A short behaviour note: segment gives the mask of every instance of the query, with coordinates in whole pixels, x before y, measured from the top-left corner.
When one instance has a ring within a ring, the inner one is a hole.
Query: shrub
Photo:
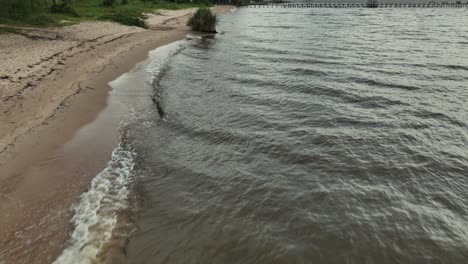
[[[207,32],[216,33],[216,27],[217,19],[216,15],[212,13],[210,9],[205,7],[201,7],[203,8],[199,8],[189,20],[187,24],[187,25],[191,27],[192,30],[196,31]]]
[[[141,17],[134,16],[122,13],[117,13],[115,14],[105,15],[98,18],[100,20],[108,20],[116,22],[124,25],[141,27],[143,28],[147,28],[147,27],[144,21]]]
[[[210,6],[210,1],[208,0],[194,0],[189,3],[199,4],[202,4],[208,6]]]
[[[110,6],[108,7],[113,6],[116,4],[117,4],[117,0],[103,0],[103,5],[106,6]]]
[[[67,14],[72,16],[79,17],[79,14],[75,11],[71,5],[64,3],[65,4],[56,5],[52,5],[52,7],[50,9],[51,13],[56,13]]]

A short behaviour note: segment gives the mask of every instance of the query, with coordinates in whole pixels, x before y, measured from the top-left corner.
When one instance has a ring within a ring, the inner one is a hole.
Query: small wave
[[[366,84],[370,86],[374,86],[388,88],[393,88],[405,90],[410,91],[418,90],[422,88],[414,86],[401,84],[391,83],[386,83],[370,79],[358,77],[349,77],[347,79],[353,82],[361,84]]]
[[[239,133],[234,131],[218,130],[213,130],[197,129],[189,124],[187,124],[173,120],[173,122],[168,123],[164,124],[170,129],[182,135],[184,135],[192,139],[200,139],[209,144],[237,144],[245,142],[249,140],[249,135]]]
[[[131,116],[140,114],[135,110],[141,107],[133,104],[130,115],[123,118],[120,128],[125,130],[121,135],[120,144],[114,149],[112,156],[105,169],[98,174],[92,181],[89,190],[81,195],[80,202],[73,208],[74,214],[72,222],[75,227],[67,246],[60,256],[55,260],[54,264],[81,264],[105,262],[110,252],[115,252],[116,244],[123,244],[116,241],[123,236],[130,236],[131,230],[124,229],[128,226],[127,215],[132,215],[129,197],[136,154],[127,147],[126,134],[127,126],[138,116]],[[153,100],[157,105],[158,110],[164,114],[161,102],[159,87],[159,82],[167,69],[167,64],[173,56],[183,50],[185,42],[179,41],[161,47],[150,52],[149,57],[149,62],[143,70],[150,75],[147,82],[156,89]],[[141,88],[146,96],[147,91]]]
[[[442,67],[449,68],[447,69],[457,70],[468,71],[468,66],[458,65],[439,65]]]
[[[450,117],[450,116],[444,113],[433,112],[429,110],[418,110],[420,111],[414,112],[414,116],[424,119],[431,119],[439,121],[447,122],[453,125],[460,127],[467,127],[467,124],[466,124],[462,121],[454,117]]]
[[[89,263],[95,263],[99,257],[100,250],[111,237],[113,229],[117,222],[117,216],[118,212],[128,207],[127,198],[130,180],[134,164],[134,152],[127,150],[121,145],[113,151],[111,159],[106,168],[93,179],[89,190],[83,194],[79,202],[74,208],[74,214],[72,221],[75,227],[70,239],[67,247],[63,252],[52,264]]]
[[[154,93],[152,97],[152,100],[156,107],[160,118],[164,119],[166,116],[164,103],[162,99],[162,92],[160,83],[161,79],[165,73],[168,69],[168,63],[171,58],[183,50],[183,45],[176,42],[174,43],[155,50],[152,53],[152,59],[146,70],[149,73],[153,75],[151,84],[154,89]]]
[[[338,117],[326,118],[322,120],[318,124],[322,128],[348,127],[352,127],[356,129],[361,128],[367,129],[380,127],[381,128],[385,127],[389,127],[389,124],[383,120],[376,121],[369,119],[359,119],[348,116],[336,116]]]
[[[239,105],[246,106],[254,106],[252,107],[262,106],[272,110],[276,109],[279,107],[288,107],[306,109],[310,108],[312,106],[310,100],[312,99],[310,95],[301,92],[306,89],[310,89],[310,87],[301,87],[301,85],[294,86],[286,87],[286,90],[282,90],[281,87],[272,89],[277,89],[277,93],[273,94],[259,93],[244,93],[234,94],[230,96],[232,99],[237,101]],[[284,92],[288,92],[289,97],[283,96]],[[296,97],[292,96],[295,95]]]
[[[293,68],[289,69],[289,71],[291,74],[298,75],[317,76],[324,76],[329,74],[330,73],[320,70],[309,69],[303,68]]]
[[[253,45],[253,44],[250,46],[244,47],[240,50],[248,53],[252,52],[253,53],[261,53],[262,55],[269,54],[283,55],[287,55],[293,53],[289,50],[285,50],[273,48],[268,47],[259,45]]]
[[[281,85],[270,80],[261,79],[261,76],[256,75],[253,75],[249,76],[240,76],[232,77],[230,76],[225,79],[242,85],[247,85],[261,87],[273,87],[271,88],[277,87],[281,87]]]
[[[253,47],[245,47],[240,50],[245,58],[251,58],[255,60],[259,61],[263,63],[278,63],[294,65],[305,65],[309,66],[312,65],[316,65],[333,66],[333,69],[340,67],[344,67],[341,61],[332,61],[338,58],[335,56],[326,56],[328,57],[321,56],[309,57],[302,53],[298,53],[298,51],[291,50],[286,52],[278,53],[275,54],[274,52],[268,53],[269,52],[260,53],[265,51],[263,50],[257,49]],[[287,54],[289,56],[283,56]],[[324,60],[328,58],[330,60]],[[263,55],[257,55],[261,54]]]
[[[430,69],[435,70],[444,69],[460,71],[468,71],[468,66],[462,65],[448,64],[428,63],[421,64],[419,63],[403,63],[405,64],[399,63],[389,63],[389,64],[398,66],[409,67],[415,67],[425,69]]]
[[[385,97],[379,96],[375,96],[360,94],[356,94],[350,91],[339,89],[332,87],[316,85],[311,88],[309,86],[307,89],[297,90],[300,92],[307,94],[313,94],[318,95],[325,96],[338,99],[345,103],[358,105],[363,108],[374,108],[376,109],[381,108],[385,108],[393,106],[406,106],[407,104],[400,100],[390,99]]]
[[[264,28],[281,29],[292,29],[299,28],[303,28],[305,27],[295,26],[290,26],[278,25],[276,26],[256,26],[256,28]]]

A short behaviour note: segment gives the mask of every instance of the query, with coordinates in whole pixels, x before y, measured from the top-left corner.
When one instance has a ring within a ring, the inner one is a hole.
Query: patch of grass
[[[9,24],[10,22],[10,20],[8,18],[4,17],[0,17],[0,24]]]
[[[9,25],[22,26],[61,26],[60,21],[68,21],[77,22],[93,20],[108,20],[117,22],[126,25],[145,27],[141,20],[143,17],[143,13],[154,13],[161,9],[174,10],[184,9],[196,7],[205,7],[210,6],[206,0],[193,0],[193,2],[188,2],[191,0],[178,0],[180,3],[166,2],[159,2],[159,0],[115,0],[111,6],[104,6],[104,0],[76,0],[66,4],[61,4],[54,7],[45,7],[41,9],[33,14],[17,16],[2,17],[0,11],[0,23]]]
[[[107,20],[116,22],[124,25],[141,27],[143,28],[147,28],[147,27],[142,17],[138,16],[133,16],[123,13],[119,13],[115,14],[105,15],[98,18],[100,20]]]
[[[205,4],[183,3],[181,4],[175,3],[154,1],[150,0],[129,0],[127,4],[123,5],[105,6],[102,4],[102,0],[84,0],[81,2],[77,2],[73,7],[81,17],[85,20],[94,20],[99,18],[103,16],[115,14],[120,13],[129,14],[131,13],[140,15],[143,13],[150,13],[160,9],[175,10],[191,8],[196,7],[205,6]]]
[[[43,27],[58,26],[60,25],[58,21],[55,17],[56,16],[45,13],[41,13],[39,14],[35,14],[29,15],[19,18],[20,17],[4,18],[0,18],[0,24],[2,24],[10,26],[25,27],[25,26],[30,27],[30,26],[35,27]]]
[[[28,24],[38,26],[49,26],[56,25],[57,23],[57,21],[50,16],[49,16],[45,14],[36,14],[38,15],[27,16],[25,22]]]
[[[16,28],[4,27],[0,27],[0,34],[11,33],[16,33],[18,30]]]

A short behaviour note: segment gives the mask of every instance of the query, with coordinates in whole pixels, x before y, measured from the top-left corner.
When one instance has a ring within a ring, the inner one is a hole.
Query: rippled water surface
[[[160,109],[150,109],[130,128],[128,141],[136,153],[135,174],[135,189],[141,201],[137,221],[138,229],[128,245],[126,258],[128,263],[365,263],[468,263],[468,18],[466,9],[242,9],[222,17],[217,29],[223,32],[212,39],[184,41],[179,53],[173,56],[154,83],[155,98],[160,101]]]

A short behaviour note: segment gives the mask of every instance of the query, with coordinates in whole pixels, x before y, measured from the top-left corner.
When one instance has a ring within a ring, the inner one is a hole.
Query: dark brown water
[[[126,250],[126,263],[266,263],[468,263],[468,18],[466,9],[384,9],[378,10],[360,9],[243,9],[222,17],[218,29],[224,32],[212,39],[183,41],[168,48],[179,53],[166,60],[153,57],[138,71],[156,75],[152,86],[136,80],[132,85],[146,85],[148,100],[127,126],[128,138],[123,148],[132,150],[133,164],[128,182],[140,200],[135,232]],[[149,98],[153,93],[160,104],[159,112]]]

